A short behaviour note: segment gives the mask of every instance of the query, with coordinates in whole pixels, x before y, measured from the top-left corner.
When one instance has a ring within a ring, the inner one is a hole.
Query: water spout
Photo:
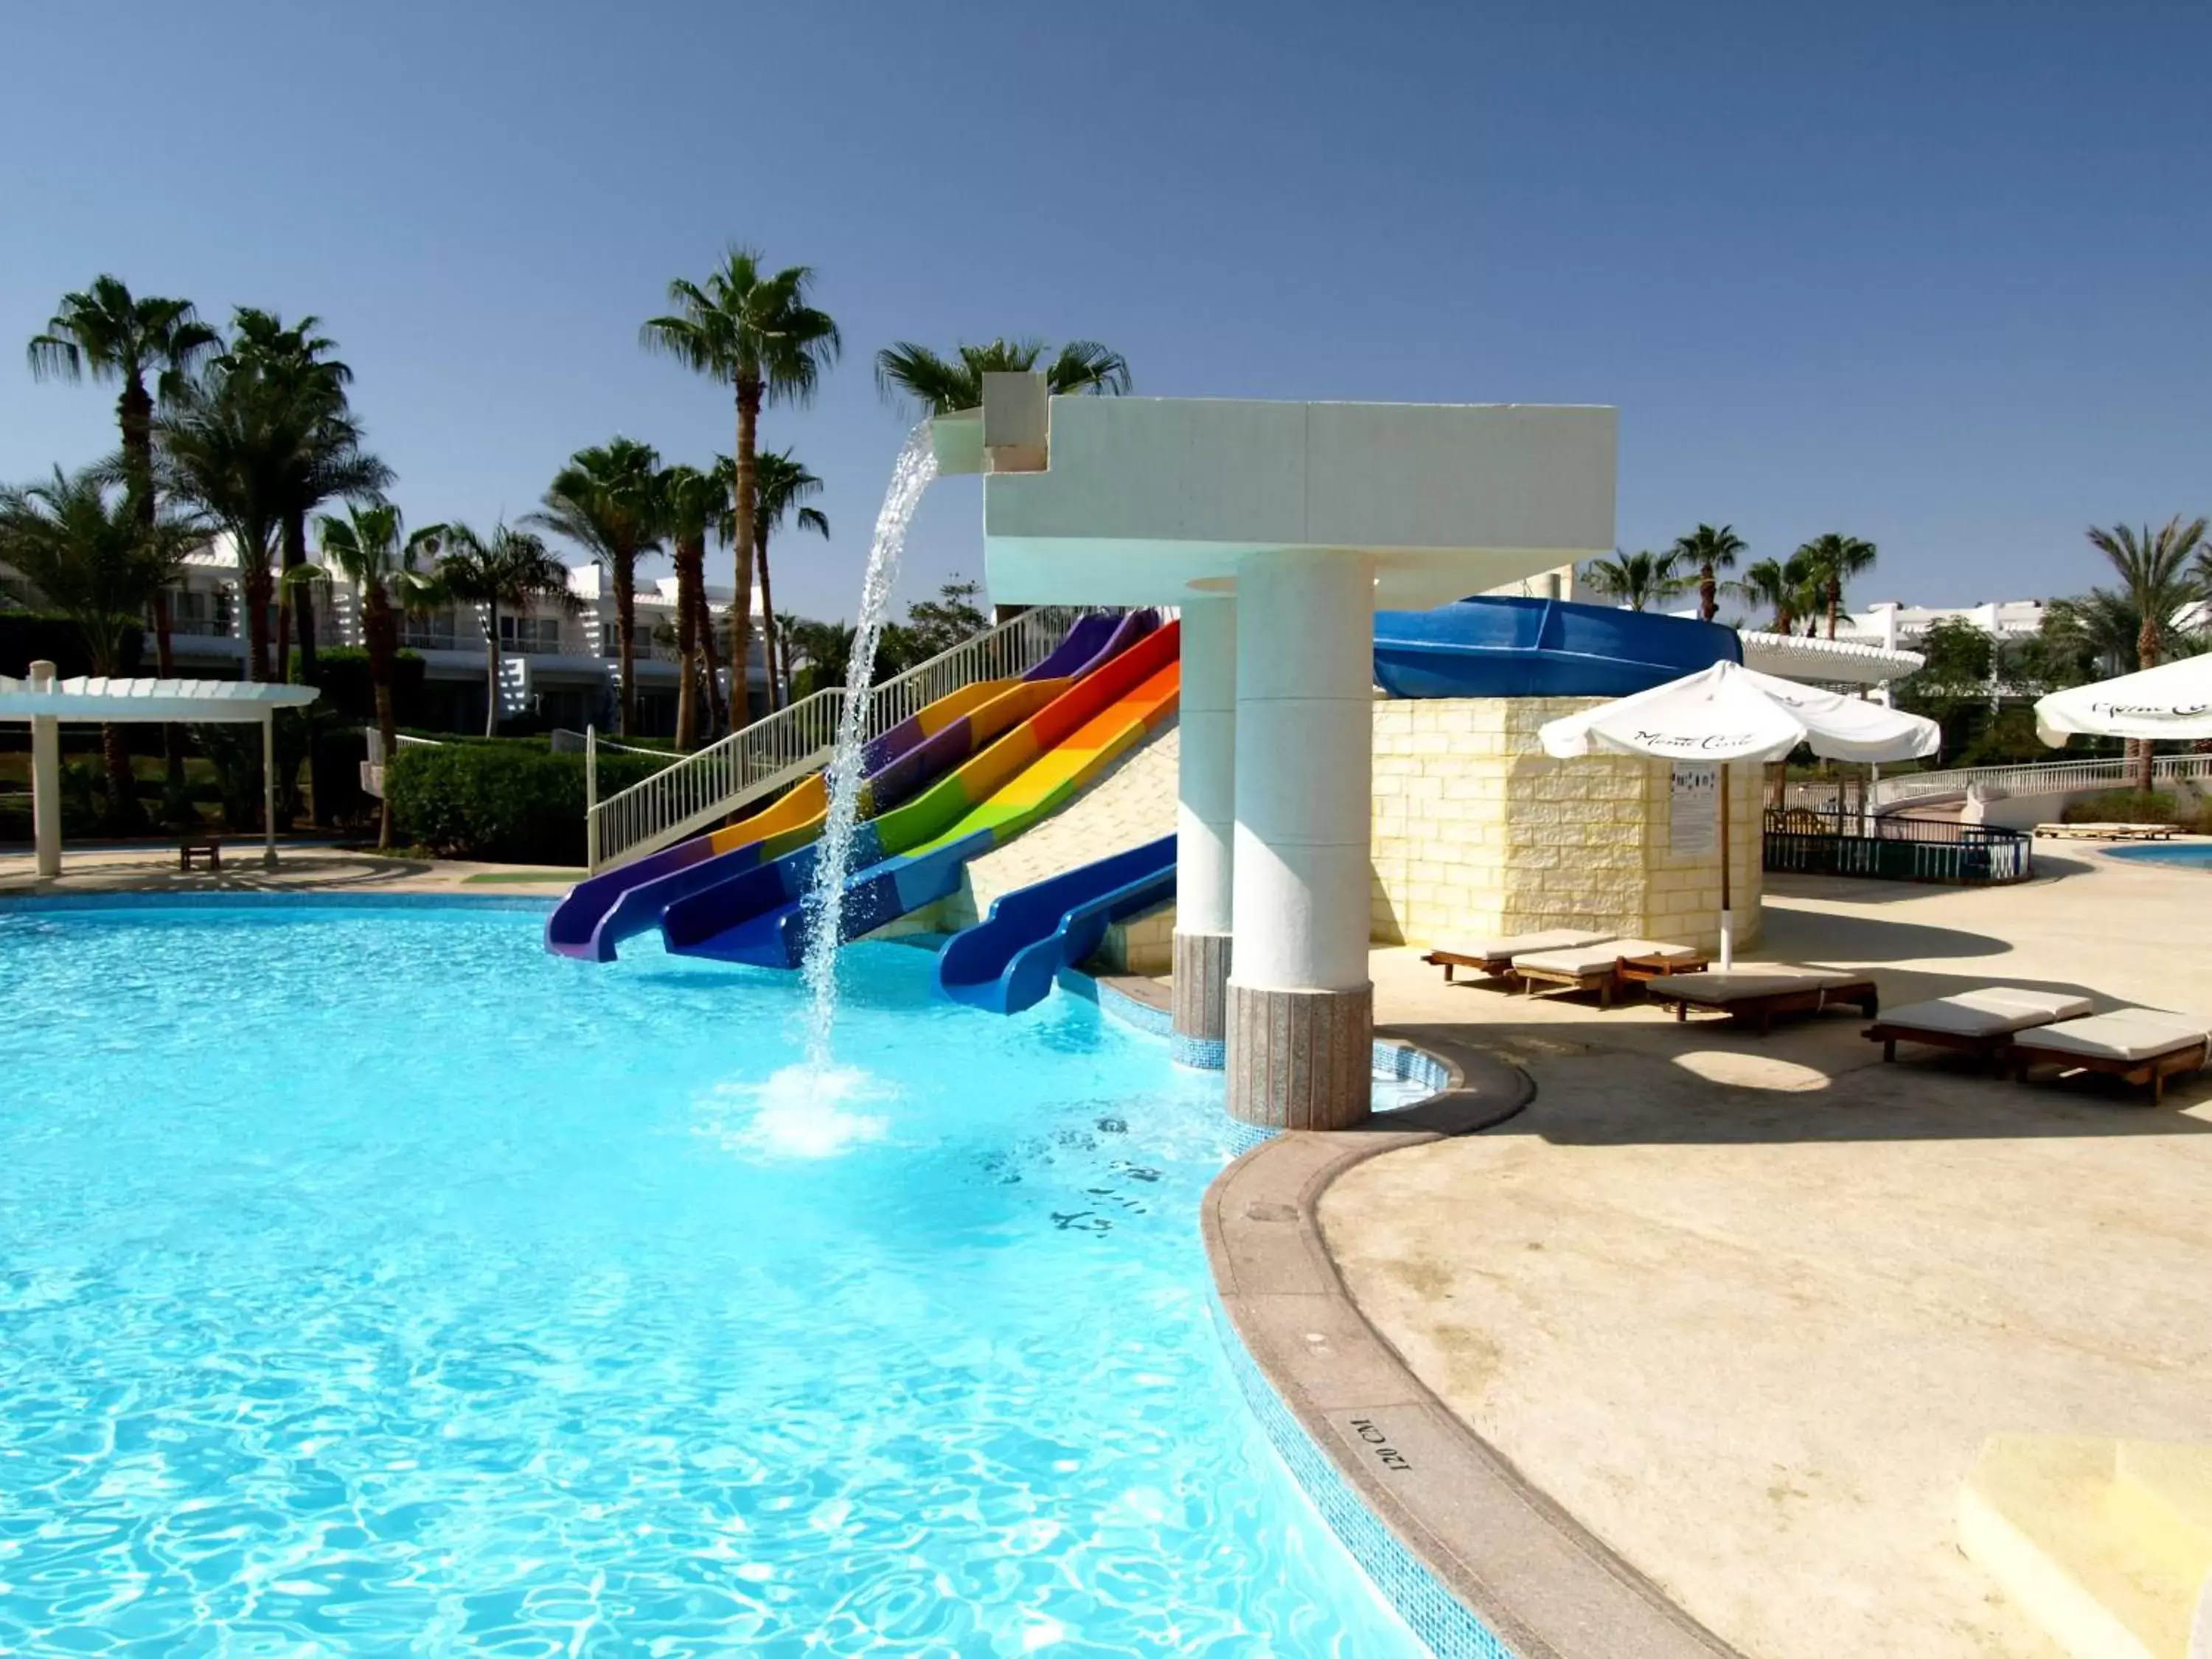
[[[805,908],[806,941],[802,971],[811,997],[806,1037],[807,1066],[818,1073],[829,1066],[837,1000],[836,966],[842,936],[846,881],[856,825],[875,660],[908,528],[923,495],[939,470],[927,419],[910,430],[896,463],[879,511],[867,562],[849,661],[846,697],[827,779],[828,811]]]

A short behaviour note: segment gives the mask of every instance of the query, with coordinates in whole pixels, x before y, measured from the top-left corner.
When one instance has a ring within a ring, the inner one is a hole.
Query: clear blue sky
[[[870,358],[888,340],[1092,336],[1127,353],[1141,392],[1286,398],[1602,402],[1620,407],[1620,539],[1659,545],[1700,519],[1732,521],[1760,556],[1833,528],[1875,539],[1881,566],[1856,596],[1958,602],[2076,590],[2097,577],[2083,525],[2212,510],[2212,143],[2191,77],[2212,55],[2212,5],[2172,3],[1691,3],[982,5],[667,3],[82,4],[15,0],[0,28],[14,71],[0,109],[0,323],[17,343],[99,270],[224,316],[240,301],[319,314],[357,371],[356,398],[413,520],[522,514],[568,453],[620,431],[695,461],[732,442],[726,396],[635,344],[672,275],[701,273],[732,238],[812,266],[848,348],[816,404],[764,423],[827,479],[835,541],[784,544],[777,598],[803,613],[848,613],[878,495],[902,427],[873,388]],[[89,460],[113,441],[107,393],[32,382],[14,343],[0,356],[0,477]],[[903,593],[981,563],[975,483],[950,480],[926,506]]]

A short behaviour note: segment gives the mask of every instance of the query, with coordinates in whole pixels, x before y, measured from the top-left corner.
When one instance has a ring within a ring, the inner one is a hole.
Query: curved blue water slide
[[[935,980],[939,992],[952,1000],[1004,1014],[1030,1007],[1049,993],[1060,966],[1080,963],[1099,947],[1109,925],[1158,907],[1175,894],[1176,837],[1173,834],[1003,895],[993,902],[988,919],[955,935],[936,958]]]
[[[1645,690],[1723,661],[1741,662],[1741,644],[1736,631],[1713,623],[1559,600],[1483,596],[1423,611],[1382,611],[1375,616],[1375,679],[1395,698],[1453,698],[1565,696],[1620,696]]]
[[[714,854],[710,831],[580,883],[558,905],[546,923],[545,941],[549,951],[604,962],[616,959],[619,943],[657,926],[667,905],[761,864],[763,844],[757,841]],[[863,750],[864,777],[872,810],[880,811],[904,798],[967,756],[972,739],[965,718],[952,720],[933,733],[926,732],[919,713],[868,741]],[[1121,617],[1085,615],[1045,659],[1018,678],[1024,683],[1088,674],[1129,641],[1133,617],[1143,617],[1137,635],[1158,625],[1156,612],[1137,612]]]
[[[723,879],[707,865],[664,878],[670,898],[642,895],[637,903],[653,906],[657,921],[668,949],[678,953],[783,969],[799,967],[805,950],[804,896],[813,878],[815,847],[811,845],[764,863],[734,869]],[[957,890],[963,862],[993,844],[989,830],[921,853],[886,855],[874,818],[856,825],[845,890],[843,939],[848,942]],[[1139,610],[1112,619],[1105,639],[1069,678],[1078,684],[1159,629],[1158,612]],[[973,745],[964,745],[936,767],[936,775],[970,757]],[[876,799],[874,811],[884,811],[896,802]],[[931,779],[919,779],[907,787],[908,794]]]

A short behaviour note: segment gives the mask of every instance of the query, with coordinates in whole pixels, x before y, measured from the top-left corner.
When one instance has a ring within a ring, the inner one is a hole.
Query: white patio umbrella
[[[2212,653],[2178,659],[2150,669],[2087,685],[2053,692],[2038,700],[2034,708],[2039,738],[2048,746],[2063,747],[2069,735],[2081,734],[2143,740],[2192,740],[2212,738]]]
[[[1732,967],[1733,936],[1728,769],[1732,763],[1780,761],[1805,742],[1822,757],[1872,763],[1932,756],[1940,746],[1941,732],[1935,721],[1885,706],[1778,678],[1724,660],[1686,678],[1544,725],[1538,736],[1547,753],[1561,759],[1606,753],[1719,763],[1719,837],[1722,859],[1721,968]]]

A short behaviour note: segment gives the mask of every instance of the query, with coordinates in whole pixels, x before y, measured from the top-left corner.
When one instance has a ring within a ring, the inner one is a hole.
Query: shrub
[[[586,859],[584,756],[515,744],[481,743],[402,747],[386,773],[398,841],[434,847],[443,855],[501,862],[581,865]],[[659,763],[643,756],[601,755],[598,764],[602,797],[635,783],[660,769]]]
[[[2172,794],[2157,791],[2145,793],[2124,789],[2104,793],[2066,806],[2062,812],[2062,823],[2123,823],[2169,824],[2192,815]]]
[[[363,647],[322,647],[317,653],[317,669],[323,704],[348,720],[368,726],[375,723],[374,693],[368,653]],[[418,652],[403,648],[396,653],[392,667],[392,688],[398,722],[404,726],[421,718],[426,664]],[[288,666],[288,679],[295,684],[301,681],[300,654],[295,647]]]

